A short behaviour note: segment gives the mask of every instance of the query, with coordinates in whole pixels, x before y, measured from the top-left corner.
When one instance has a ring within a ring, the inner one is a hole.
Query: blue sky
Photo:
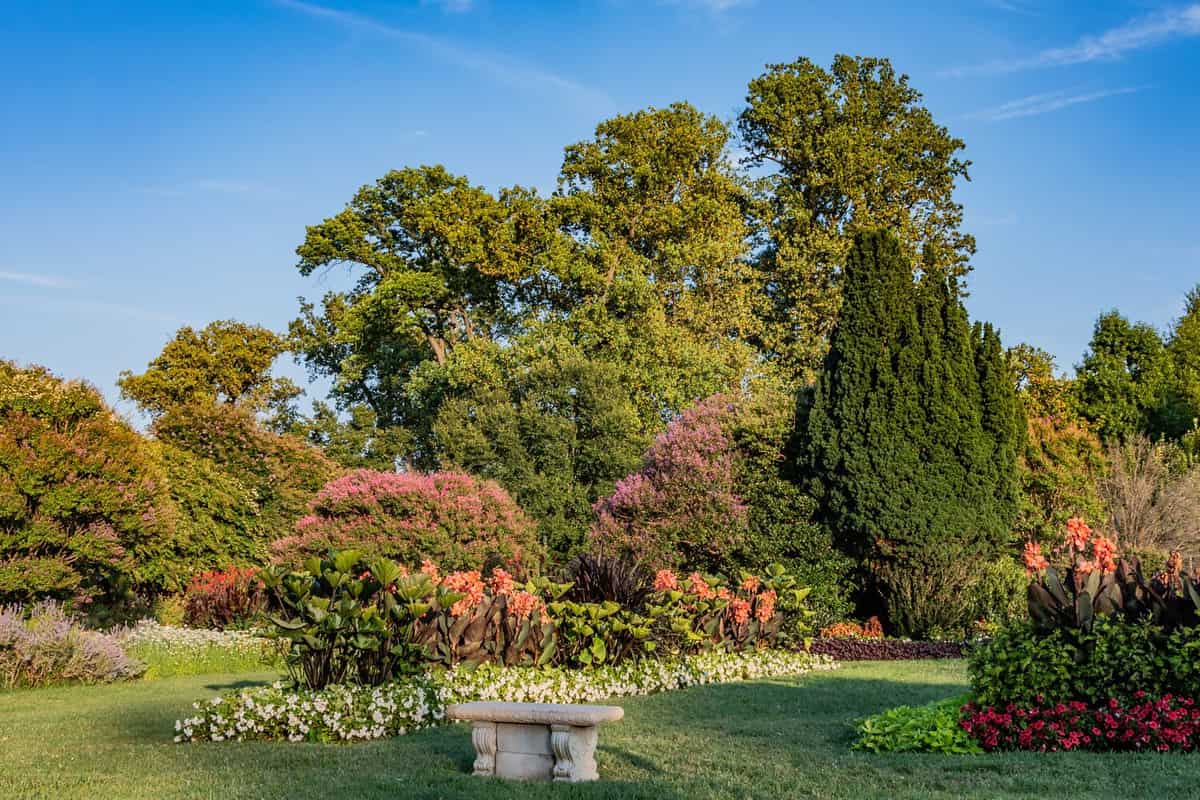
[[[806,56],[827,65],[835,53],[887,56],[921,90],[935,117],[966,141],[973,177],[958,193],[979,246],[968,304],[973,315],[998,323],[1008,344],[1026,340],[1052,351],[1065,369],[1080,360],[1096,315],[1110,307],[1165,328],[1180,311],[1184,292],[1200,280],[1200,3],[967,0],[937,3],[693,0],[512,3],[496,0],[157,2],[0,2],[0,357],[44,364],[62,375],[86,377],[115,399],[114,379],[122,368],[142,369],[178,326],[232,317],[283,329],[297,311],[297,295],[317,297],[333,284],[297,275],[293,250],[309,225],[339,211],[357,187],[399,166],[438,162],[490,188],[519,183],[551,191],[565,144],[584,139],[604,116],[682,99],[729,120],[738,112],[748,82],[768,64]]]

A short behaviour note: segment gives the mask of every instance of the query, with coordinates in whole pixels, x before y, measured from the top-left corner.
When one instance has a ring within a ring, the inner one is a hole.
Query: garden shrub
[[[852,748],[876,753],[893,752],[930,752],[948,754],[982,753],[983,748],[961,724],[961,708],[970,698],[966,695],[917,706],[899,706],[862,720],[857,729],[858,736]]]
[[[1200,697],[1200,667],[1195,664],[1200,651],[1200,628],[1181,628],[1171,632],[1146,622],[1130,622],[1102,615],[1088,630],[1064,628],[1041,632],[1031,623],[1013,624],[997,632],[992,640],[971,652],[969,669],[976,700],[982,705],[1002,706],[1011,703],[1028,706],[1043,702],[1080,700],[1092,706],[1103,704],[1114,697],[1126,702],[1140,691],[1153,696],[1173,695]]]
[[[396,473],[355,470],[321,487],[309,504],[309,513],[295,524],[295,534],[271,545],[275,562],[296,566],[308,557],[323,554],[332,549],[353,548],[410,565],[430,559],[448,571],[502,565],[519,573],[537,569],[545,556],[538,541],[536,525],[498,484],[459,473]]]
[[[137,677],[144,669],[143,665],[128,656],[114,637],[85,629],[54,600],[44,600],[26,608],[18,605],[0,606],[0,688],[48,686],[65,683],[105,683]]]
[[[0,361],[0,602],[26,602],[42,597],[109,605],[127,600],[132,589],[163,584],[171,572],[167,564],[176,517],[166,490],[166,478],[148,455],[144,440],[107,407],[97,391],[84,383],[61,381],[40,367],[22,368]]]
[[[575,602],[592,603],[615,602],[624,607],[634,610],[643,610],[653,588],[654,575],[644,567],[621,557],[589,553],[581,553],[569,563],[564,575],[564,581],[572,584],[564,598]]]
[[[179,510],[171,558],[176,565],[171,571],[166,587],[172,591],[182,591],[189,577],[203,570],[219,569],[232,564],[247,566],[263,562],[267,556],[269,543],[280,535],[279,519],[262,516],[259,492],[210,459],[166,442],[155,441],[149,443],[164,471],[171,500]]]
[[[195,403],[171,408],[155,420],[151,429],[158,441],[207,460],[242,488],[226,481],[219,485],[202,482],[179,488],[180,503],[196,509],[193,514],[201,531],[212,526],[205,525],[208,514],[220,522],[217,532],[231,526],[236,534],[223,561],[197,565],[210,568],[232,563],[246,564],[245,555],[261,556],[264,541],[289,529],[304,512],[313,494],[340,472],[340,468],[314,447],[293,436],[273,433],[260,426],[252,411],[237,406]],[[247,540],[245,510],[254,510],[253,542]],[[251,505],[242,504],[247,493],[255,502]]]
[[[257,569],[229,567],[223,570],[204,572],[193,577],[184,593],[184,623],[192,627],[224,630],[232,628],[246,627],[257,619],[265,604],[265,596],[261,582],[257,577]]]
[[[377,687],[335,685],[318,691],[289,687],[282,683],[229,693],[193,705],[194,714],[175,723],[175,742],[245,740],[349,742],[401,735],[445,722],[446,704],[503,698],[515,702],[562,703],[592,703],[614,697],[643,695],[701,685],[797,675],[837,667],[826,659],[775,650],[756,650],[742,653],[714,652],[662,660],[630,661],[587,672],[555,667],[503,667],[485,664],[476,668],[460,667],[433,672]]]
[[[829,532],[814,522],[815,502],[797,486],[788,449],[794,445],[794,400],[790,394],[767,384],[745,393],[715,395],[699,402],[670,423],[646,452],[641,469],[618,482],[613,494],[595,505],[597,520],[589,534],[594,548],[601,553],[623,557],[650,567],[705,571],[733,575],[744,569],[757,573],[772,563],[781,563],[812,591],[809,599],[819,622],[826,624],[851,612],[846,578],[854,563],[834,548]]]

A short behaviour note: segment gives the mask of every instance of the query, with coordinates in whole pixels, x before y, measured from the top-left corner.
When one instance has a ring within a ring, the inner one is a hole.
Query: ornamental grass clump
[[[37,687],[68,683],[105,683],[134,678],[142,673],[144,666],[126,654],[115,638],[95,631],[86,630],[54,601],[46,600],[26,608],[15,605],[0,607],[0,687],[9,688]]]

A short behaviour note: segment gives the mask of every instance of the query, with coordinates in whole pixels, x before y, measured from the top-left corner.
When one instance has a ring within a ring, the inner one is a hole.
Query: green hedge
[[[1112,698],[1128,702],[1138,690],[1151,696],[1174,695],[1200,697],[1200,628],[1182,628],[1170,633],[1149,623],[1132,623],[1099,616],[1090,630],[1058,629],[1048,633],[1037,632],[1031,623],[1014,624],[1001,629],[990,643],[971,651],[969,671],[977,703],[984,706],[1029,705],[1076,700],[1099,706]]]

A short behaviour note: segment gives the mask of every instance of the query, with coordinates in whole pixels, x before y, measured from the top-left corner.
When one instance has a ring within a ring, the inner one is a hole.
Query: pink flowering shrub
[[[611,496],[595,503],[597,519],[589,535],[598,550],[657,567],[696,566],[713,570],[723,567],[730,552],[742,545],[748,530],[747,506],[737,492],[740,453],[728,431],[736,409],[732,396],[718,394],[697,404],[670,423],[647,451],[641,469],[618,482]]]
[[[1150,698],[1143,692],[1137,692],[1131,702],[1123,703],[1114,697],[1100,708],[1091,708],[1079,701],[1042,704],[1026,707],[1010,704],[1000,709],[967,704],[963,708],[962,727],[987,751],[1010,750],[1059,751],[1079,749],[1097,751],[1194,751],[1200,743],[1200,708],[1192,698],[1167,695],[1160,698]]]
[[[310,503],[309,513],[296,523],[294,535],[272,543],[273,561],[296,566],[310,556],[350,547],[408,564],[430,560],[449,570],[505,565],[522,572],[537,568],[544,556],[537,538],[536,527],[500,485],[461,473],[441,472],[429,474],[380,472],[363,469],[354,471],[326,484]]]

